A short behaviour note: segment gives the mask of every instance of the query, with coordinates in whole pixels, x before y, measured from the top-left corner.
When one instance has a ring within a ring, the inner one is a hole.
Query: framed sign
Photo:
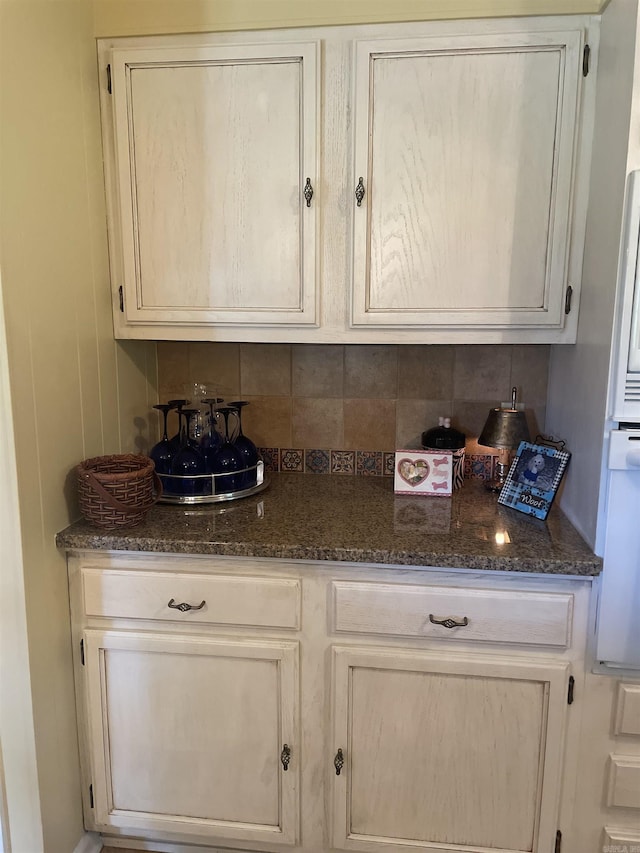
[[[453,452],[449,450],[396,450],[395,455],[394,488],[395,494],[413,494],[451,497],[452,490]]]
[[[523,441],[519,446],[515,457],[511,465],[507,478],[498,498],[499,503],[540,519],[546,519],[569,461],[571,454],[555,447]]]

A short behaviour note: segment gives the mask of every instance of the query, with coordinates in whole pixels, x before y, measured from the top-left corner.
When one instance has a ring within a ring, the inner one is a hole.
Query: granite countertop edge
[[[430,512],[428,503],[415,498],[397,502],[387,478],[352,478],[349,484],[334,476],[289,474],[276,476],[267,492],[229,505],[193,513],[178,507],[155,507],[138,527],[103,530],[83,521],[75,522],[56,536],[57,547],[69,551],[95,550],[247,557],[316,562],[358,563],[388,566],[464,569],[588,577],[600,574],[603,560],[595,555],[556,506],[545,523],[502,508],[476,484],[469,484],[450,500],[433,499],[434,524],[444,512],[450,516],[449,528],[432,534],[410,529],[405,533],[399,512]],[[492,542],[492,530],[505,526],[511,530],[511,542],[505,549]]]
[[[196,542],[155,539],[130,539],[119,537],[100,536],[95,538],[87,537],[59,536],[57,540],[58,547],[68,551],[102,550],[183,555],[203,555],[276,559],[309,562],[337,562],[374,564],[382,566],[396,566],[462,569],[564,575],[597,576],[602,571],[598,557],[589,562],[579,561],[487,556],[480,555],[434,552],[409,553],[405,551],[321,548],[306,547],[262,546],[209,542]]]

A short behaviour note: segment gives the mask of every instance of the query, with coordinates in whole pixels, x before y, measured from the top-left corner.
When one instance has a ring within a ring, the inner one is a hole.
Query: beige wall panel
[[[597,13],[606,5],[605,0],[321,0],[248,0],[240,4],[234,0],[117,0],[94,0],[95,16],[95,34],[99,37],[160,33],[243,29],[420,20],[473,17],[551,14]]]
[[[156,353],[156,346],[154,342],[120,341],[116,343],[116,352],[120,406],[120,450],[124,453],[148,453],[157,439],[157,420],[151,407],[157,402]]]
[[[26,614],[13,428],[6,346],[3,304],[0,292],[0,480],[3,486],[0,496],[0,541],[2,545],[3,569],[0,575],[0,646],[2,657],[0,692],[0,734],[2,739],[0,760],[1,812],[0,848],[8,850],[8,831],[11,826],[11,839],[14,849],[37,850],[42,846],[40,807],[38,792],[34,726],[28,654]]]
[[[83,164],[85,179],[84,190],[86,194],[85,221],[83,231],[91,255],[84,269],[82,285],[84,297],[76,304],[78,355],[82,396],[84,458],[118,451],[118,414],[115,363],[115,345],[113,334],[106,226],[106,218],[98,89],[94,39],[82,38],[78,48],[78,59],[82,77],[81,105],[84,121],[85,160]]]
[[[55,549],[54,535],[76,515],[74,467],[83,457],[120,449],[120,412],[132,423],[134,406],[146,418],[151,384],[139,372],[156,369],[153,344],[136,344],[141,357],[118,360],[112,332],[92,10],[89,0],[7,2],[0,4],[0,66],[2,93],[0,122],[2,206],[0,213],[0,242],[20,507],[31,686],[33,699],[38,780],[45,851],[73,851],[83,833],[69,633],[68,595],[63,555]]]
[[[63,561],[53,546],[54,533],[70,519],[62,493],[68,472],[82,450],[82,429],[75,314],[90,258],[86,230],[86,190],[81,166],[85,159],[83,121],[79,106],[82,85],[77,72],[77,41],[84,27],[85,38],[89,36],[90,17],[84,3],[3,4],[2,33],[2,164],[3,206],[0,230],[10,370],[14,406],[17,461],[22,525],[26,604],[39,788],[45,849],[73,850],[82,831],[72,678],[69,650],[68,606]]]

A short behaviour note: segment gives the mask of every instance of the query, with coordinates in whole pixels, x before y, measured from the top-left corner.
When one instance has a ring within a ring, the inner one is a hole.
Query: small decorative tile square
[[[395,472],[395,452],[383,452],[383,475],[393,477]]]
[[[304,472],[304,451],[300,449],[283,448],[280,452],[280,472]]]
[[[355,472],[355,451],[333,450],[331,452],[331,474],[342,474],[353,475]]]
[[[500,460],[500,456],[493,456],[492,476],[490,479],[496,480],[499,479],[498,476],[497,466],[498,466]],[[507,467],[507,472],[510,467],[511,462],[511,458],[509,458],[509,463]]]
[[[258,453],[262,461],[263,459],[265,472],[277,473],[279,470],[279,466],[280,452],[278,448],[258,448]]]
[[[358,450],[356,453],[356,467],[355,471],[356,475],[371,476],[381,476],[383,472],[383,455],[381,451],[362,451]]]
[[[305,471],[315,473],[330,473],[330,450],[318,449],[312,449],[310,450],[305,450]]]
[[[474,479],[491,480],[493,476],[494,459],[499,457],[489,454],[470,454],[465,457],[464,468],[464,477],[468,479]]]

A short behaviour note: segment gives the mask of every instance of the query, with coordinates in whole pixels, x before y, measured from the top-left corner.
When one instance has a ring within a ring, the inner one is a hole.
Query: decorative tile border
[[[355,451],[333,450],[331,452],[331,457],[330,474],[338,474],[353,475],[355,472]]]
[[[304,472],[304,451],[301,449],[284,449],[280,448],[280,471],[285,472]]]
[[[265,471],[270,472],[278,472],[280,469],[279,465],[280,463],[280,453],[278,448],[257,448],[260,456],[264,462]]]
[[[314,449],[310,450],[305,450],[305,471],[313,473],[330,473],[330,457],[331,451],[322,449]]]
[[[265,464],[265,472],[287,472],[369,476],[393,476],[395,464],[395,452],[384,451],[280,448],[257,448]],[[464,465],[464,478],[469,479],[491,480],[494,475],[494,468],[499,456],[493,454],[466,454]]]
[[[471,454],[465,456],[464,469],[464,475],[465,479],[475,479],[490,480],[493,475],[493,460],[499,457],[487,454],[479,454],[475,455]]]
[[[383,472],[383,453],[380,451],[356,451],[356,468],[355,472],[357,475],[370,476],[382,476]]]

